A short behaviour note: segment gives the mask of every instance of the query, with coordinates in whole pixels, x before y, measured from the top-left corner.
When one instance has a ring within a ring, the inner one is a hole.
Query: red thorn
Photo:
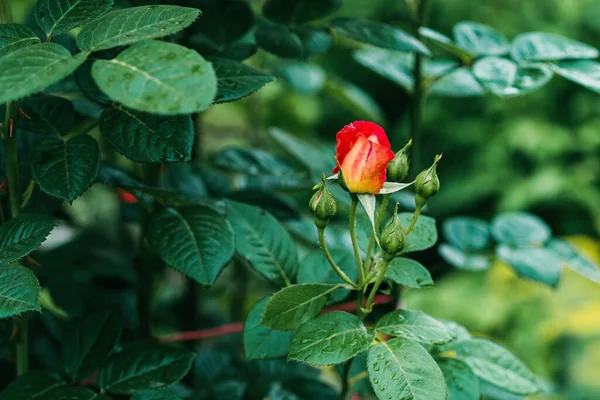
[[[31,117],[25,113],[23,109],[21,108],[19,108],[18,111],[19,116],[26,117],[24,118],[31,119]]]
[[[9,126],[9,137],[12,137],[13,135],[14,123],[14,119],[10,119]]]
[[[138,202],[137,198],[135,196],[121,188],[117,188],[117,192],[119,200],[122,203],[130,204],[134,204]]]
[[[8,184],[7,179],[4,179],[0,184],[0,192],[7,193],[8,191]]]

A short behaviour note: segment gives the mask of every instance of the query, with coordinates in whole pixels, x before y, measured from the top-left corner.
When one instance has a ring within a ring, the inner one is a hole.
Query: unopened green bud
[[[380,245],[384,253],[384,258],[390,260],[394,258],[397,253],[403,250],[406,244],[406,234],[398,217],[398,202],[396,205],[393,216],[389,223],[384,228],[380,236]]]
[[[387,174],[386,179],[390,182],[402,182],[407,176],[409,171],[409,167],[408,150],[412,144],[412,138],[406,145],[405,147],[400,150],[396,153],[394,158],[388,163],[387,168]]]
[[[326,185],[325,175],[323,175],[322,182],[315,187],[317,190],[313,195],[309,203],[309,206],[314,216],[314,221],[317,227],[324,229],[328,224],[329,220],[336,214],[337,208],[335,199],[333,195]]]
[[[433,164],[428,169],[424,170],[416,177],[414,186],[415,190],[416,198],[415,198],[417,207],[423,207],[429,199],[438,193],[440,186],[440,182],[436,172],[437,164],[442,157],[442,155],[440,154],[435,157]]]

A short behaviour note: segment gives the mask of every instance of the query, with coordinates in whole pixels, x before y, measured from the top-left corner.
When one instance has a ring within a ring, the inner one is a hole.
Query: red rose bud
[[[380,236],[380,245],[384,253],[384,258],[390,260],[394,258],[396,254],[403,250],[406,244],[406,234],[404,229],[402,226],[398,217],[398,204],[397,202],[392,219],[390,221],[383,230]]]
[[[329,219],[336,215],[337,208],[335,198],[328,188],[325,181],[325,177],[323,174],[323,180],[321,184],[317,185],[317,190],[313,195],[309,203],[309,206],[314,216],[315,225],[319,228],[323,229],[328,225]]]
[[[385,132],[380,126],[372,122],[364,121],[356,121],[344,127],[336,136],[337,143],[336,152],[336,158],[338,162],[333,172],[337,173],[341,168],[344,180],[348,190],[353,193],[363,193],[378,194],[386,179],[386,166],[394,157],[389,141]]]
[[[423,207],[430,198],[438,193],[440,186],[440,182],[436,172],[437,164],[442,157],[442,154],[436,156],[432,165],[428,169],[424,170],[416,177],[415,181],[416,205],[419,207]]]
[[[387,166],[387,180],[391,182],[402,182],[407,176],[409,171],[409,167],[408,150],[412,144],[412,138],[401,150],[396,153],[394,159],[389,162]]]
[[[134,204],[138,202],[137,198],[130,193],[121,188],[117,188],[117,192],[119,200],[122,203],[130,204]]]

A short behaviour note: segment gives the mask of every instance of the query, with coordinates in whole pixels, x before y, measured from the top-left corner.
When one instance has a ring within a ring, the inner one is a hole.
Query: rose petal
[[[385,132],[382,127],[375,123],[368,121],[356,121],[347,125],[337,133],[336,138],[337,145],[336,148],[336,156],[339,162],[342,163],[348,153],[361,135],[372,141],[388,148],[391,148],[389,141]],[[336,173],[340,170],[337,164],[332,173]]]
[[[383,186],[386,176],[386,166],[394,157],[394,152],[382,145],[373,142],[361,135],[346,156],[341,164],[348,189],[354,193],[365,193],[378,194]]]

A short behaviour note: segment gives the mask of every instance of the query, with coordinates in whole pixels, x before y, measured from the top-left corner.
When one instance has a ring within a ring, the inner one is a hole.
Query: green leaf
[[[319,147],[302,140],[297,137],[277,128],[270,129],[270,135],[275,141],[281,147],[309,170],[314,172],[319,176],[324,172],[328,172],[334,169],[335,163],[331,149],[325,146]]]
[[[257,45],[266,51],[275,55],[286,58],[301,59],[303,58],[303,45],[300,37],[287,26],[279,25],[260,25],[256,31],[255,36]]]
[[[555,254],[565,266],[585,277],[595,282],[600,283],[600,267],[587,258],[583,255],[578,253],[569,243],[559,239],[553,239],[548,244],[547,249]]]
[[[303,58],[305,59],[313,55],[326,52],[331,46],[333,42],[333,38],[332,35],[328,29],[319,27],[303,26],[293,27],[292,30],[299,38],[302,44],[303,50]]]
[[[88,53],[79,53],[74,56],[65,48],[57,44],[51,43],[44,43],[23,47],[10,53],[0,57],[0,95],[0,104],[26,97],[42,90],[72,73],[75,69],[85,61]]]
[[[121,53],[114,60],[98,60],[93,64],[92,75],[101,90],[112,99],[136,110],[165,115],[194,113],[205,110],[213,101],[217,90],[217,78],[211,65],[196,52],[175,44],[156,41],[146,41],[135,44]]]
[[[381,22],[372,21],[358,18],[343,17],[334,19],[332,22],[333,29],[340,34],[355,40],[379,47],[394,50],[409,52],[413,52],[425,55],[430,55],[430,52],[425,45],[415,38],[404,31]]]
[[[274,80],[275,77],[237,61],[219,58],[211,58],[210,60],[216,73],[217,81],[217,95],[215,99],[215,103],[221,103],[235,101],[250,95],[255,92],[268,83]]]
[[[99,122],[100,131],[117,151],[134,161],[142,163],[148,163],[185,162],[190,160],[192,151],[195,134],[193,123],[190,115],[172,116],[162,116],[128,110],[123,108],[109,108],[104,111],[100,117]]]
[[[318,284],[300,284],[289,286],[275,293],[272,298],[268,301],[262,317],[261,324],[274,329],[281,330],[294,330],[304,323],[315,317],[324,307],[326,303],[328,295],[340,287],[340,285]]]
[[[40,40],[33,31],[24,25],[16,24],[0,24],[0,57],[24,47],[39,43],[40,43]]]
[[[577,61],[567,61],[559,62],[553,65],[552,66],[552,70],[563,77],[586,88],[600,94],[600,62],[593,60],[579,60]]]
[[[540,32],[530,32],[519,35],[514,39],[511,51],[511,56],[516,62],[521,63],[535,61],[555,61],[567,59],[590,59],[598,57],[599,53],[597,49],[591,46],[563,36],[555,34]]]
[[[185,7],[162,5],[151,5],[153,6],[132,7],[110,12],[97,19],[83,28],[77,37],[77,45],[83,51],[96,51],[130,44],[140,41],[158,38],[170,35],[184,29],[196,20],[199,14],[199,10]]]
[[[386,272],[386,277],[399,284],[413,288],[420,288],[432,286],[433,282],[431,275],[427,269],[420,263],[411,259],[401,257],[397,257],[391,261]]]
[[[486,89],[495,94],[500,95],[504,95],[504,93],[510,93],[510,88],[513,87],[517,74],[518,67],[516,63],[507,59],[498,57],[486,57],[476,61],[473,67],[473,74],[483,85]]]
[[[234,248],[234,241],[232,229],[226,218],[210,208],[202,206],[195,206],[176,210],[171,208],[164,209],[152,217],[148,231],[148,241],[156,253],[171,267],[189,276],[204,285],[212,285],[233,256]]]
[[[461,249],[469,251],[474,250],[482,250],[487,248],[490,242],[489,224],[485,221],[481,219],[473,217],[468,217],[458,216],[456,217],[451,217],[444,221],[442,229],[445,237],[449,242]]]
[[[17,216],[0,225],[0,262],[10,262],[18,260],[34,251],[46,238],[56,225],[47,217],[41,214],[33,213],[25,213]]]
[[[340,311],[333,311],[318,317],[305,323],[299,327],[293,337],[290,345],[289,360],[294,360],[316,365],[327,365],[338,364],[351,359],[368,348],[375,337],[375,332],[368,330],[360,319],[355,315]]]
[[[250,311],[244,323],[243,339],[246,358],[250,360],[255,359],[265,359],[282,357],[287,355],[289,351],[289,347],[293,334],[292,332],[284,332],[272,330],[271,328],[261,325],[261,321],[267,302],[272,298],[269,296],[261,300],[254,305]]]
[[[253,268],[267,279],[281,286],[289,284],[295,275],[298,267],[298,257],[296,247],[289,234],[273,216],[258,208],[240,203],[229,201],[228,206],[228,218],[235,233],[236,251],[248,260]]]
[[[454,70],[433,83],[430,88],[431,93],[436,95],[454,97],[475,97],[484,95],[485,91],[481,85],[474,76],[470,68],[465,67],[461,67]]]
[[[268,0],[263,4],[262,11],[263,16],[272,21],[283,24],[292,25],[301,24],[310,21],[323,18],[333,13],[342,6],[342,0]]]
[[[121,334],[121,325],[119,320],[114,313],[106,312],[100,312],[86,317],[74,325],[70,332],[67,333],[62,344],[61,365],[67,377],[75,381],[89,377],[97,368],[101,366],[111,354]]]
[[[553,72],[551,68],[544,64],[533,64],[529,65],[521,65],[517,70],[517,72],[513,86],[505,90],[503,94],[505,96],[516,96],[530,93],[535,91],[547,84],[553,78]]]
[[[491,231],[493,236],[498,242],[519,247],[540,244],[544,243],[551,238],[552,233],[550,228],[543,220],[536,216],[525,212],[505,212],[495,217],[492,221]]]
[[[379,105],[372,96],[361,88],[351,83],[338,78],[331,78],[327,80],[325,87],[325,93],[347,110],[353,113],[356,117],[374,121],[385,121],[385,114]]]
[[[395,338],[384,342],[379,343],[371,347],[368,353],[367,365],[371,384],[379,399],[384,400],[391,398],[401,400],[446,400],[447,390],[442,372],[434,360],[421,344],[413,341],[399,338]]]
[[[479,400],[481,397],[481,390],[479,381],[477,377],[469,367],[463,362],[457,359],[447,358],[442,358],[438,360],[438,364],[444,375],[446,383],[448,387],[448,400]]]
[[[35,12],[36,21],[49,39],[53,35],[58,35],[66,32],[92,21],[105,13],[112,7],[114,0],[38,0]]]
[[[230,147],[223,150],[216,155],[213,160],[214,165],[225,170],[254,175],[262,174],[283,175],[293,174],[295,171],[283,160],[271,153],[267,151],[256,149],[251,149],[234,147]]]
[[[461,47],[455,44],[450,38],[446,36],[441,33],[429,28],[425,27],[420,27],[419,32],[422,37],[432,41],[436,45],[441,48],[455,55],[462,60],[464,64],[470,64],[472,60],[473,55]]]
[[[85,191],[95,180],[99,170],[100,154],[98,143],[92,137],[85,135],[79,135],[65,141],[60,139],[52,138],[45,139],[36,145],[32,153],[32,174],[42,191],[52,196],[71,202]]]
[[[302,94],[307,95],[315,94],[323,88],[326,78],[326,74],[323,68],[318,65],[304,63],[300,62],[287,61],[278,63],[275,67],[275,72],[278,77],[290,87],[294,90]]]
[[[116,355],[103,365],[99,372],[98,379],[98,384],[103,391],[116,394],[133,394],[138,391],[163,388],[177,382],[185,376],[191,367],[195,354],[187,350],[170,346],[155,344],[148,344],[129,347]]]
[[[19,103],[20,107],[29,118],[20,118],[18,121],[19,128],[33,133],[51,135],[58,137],[67,134],[73,127],[75,123],[75,111],[71,102],[67,99],[60,97],[43,95],[25,99]]]
[[[439,345],[450,342],[456,338],[453,332],[449,329],[441,322],[420,311],[402,309],[391,312],[382,317],[377,323],[376,327],[376,331],[392,336],[405,338],[426,344],[434,344]]]
[[[30,372],[18,378],[7,386],[0,394],[0,400],[91,400],[96,399],[101,400],[97,394],[86,388],[66,386],[65,383],[54,376],[44,372]]]
[[[298,272],[297,283],[315,283],[338,284],[344,283],[342,279],[335,273],[320,250],[311,253],[301,261]],[[355,281],[357,276],[357,270],[353,255],[351,252],[345,249],[332,249],[331,254],[332,258],[340,268],[351,280]],[[331,294],[330,299],[332,303],[338,302],[347,297],[350,292],[350,290],[340,289]]]
[[[166,389],[162,390],[157,390],[145,391],[136,393],[132,396],[130,400],[179,400],[180,398],[174,393]]]
[[[410,252],[426,250],[434,245],[437,241],[438,237],[435,219],[424,215],[420,215],[414,227],[408,236],[404,252]],[[399,213],[398,217],[403,226],[407,227],[412,219],[413,213]]]
[[[27,311],[40,311],[38,299],[40,290],[39,284],[35,276],[31,270],[25,267],[19,265],[2,263],[0,266],[0,318],[6,318],[15,316]]]
[[[509,351],[497,344],[489,340],[480,338],[468,339],[457,344],[456,349],[457,357],[463,360],[473,371],[478,377],[500,387],[508,390],[514,393],[526,395],[535,393],[539,391],[539,387],[537,383],[536,378],[528,368]]]
[[[456,43],[470,53],[480,56],[499,56],[507,54],[510,49],[510,43],[506,36],[489,26],[475,22],[468,21],[464,21],[454,25],[453,32]]]
[[[439,245],[438,250],[441,257],[447,262],[456,268],[473,271],[479,271],[487,269],[492,265],[492,257],[482,254],[474,254],[467,251],[464,251],[454,245],[444,243]]]
[[[547,249],[539,248],[531,248],[513,249],[507,245],[502,245],[497,248],[497,255],[500,259],[508,264],[521,276],[544,283],[556,289],[560,280],[562,271],[559,259],[554,252]]]

